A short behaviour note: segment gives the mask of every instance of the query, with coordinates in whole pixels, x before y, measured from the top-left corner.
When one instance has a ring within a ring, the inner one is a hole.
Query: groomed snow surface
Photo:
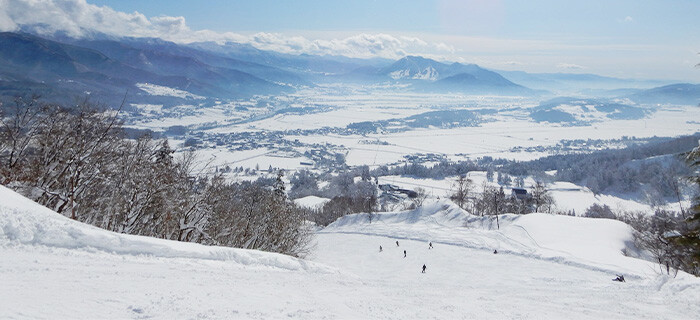
[[[375,215],[370,223],[367,214],[348,215],[317,233],[313,254],[305,260],[259,251],[205,246],[111,233],[67,219],[0,186],[0,319],[145,319],[271,319],[280,318],[323,319],[696,319],[700,311],[700,280],[681,272],[676,278],[660,275],[657,265],[622,255],[622,250],[633,253],[629,226],[617,221],[536,214],[521,216],[504,215],[499,219],[500,229],[496,229],[496,219],[469,216],[448,201],[433,201],[416,210]],[[617,273],[625,274],[626,284],[610,281]],[[420,272],[424,263],[427,267],[426,274]]]

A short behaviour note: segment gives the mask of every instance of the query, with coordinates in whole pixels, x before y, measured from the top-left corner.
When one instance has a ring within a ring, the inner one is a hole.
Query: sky
[[[180,43],[200,41],[231,41],[248,43],[258,48],[296,54],[302,53],[340,55],[362,58],[378,57],[396,59],[406,55],[420,55],[444,61],[468,62],[499,70],[521,70],[531,72],[558,72],[591,73],[627,78],[666,79],[700,82],[700,68],[694,66],[700,62],[700,0],[663,1],[645,0],[570,1],[552,0],[430,0],[278,1],[265,0],[247,1],[205,0],[0,0],[0,31],[15,31],[21,28],[47,34],[62,32],[75,37],[82,37],[97,32],[120,36],[157,37]]]

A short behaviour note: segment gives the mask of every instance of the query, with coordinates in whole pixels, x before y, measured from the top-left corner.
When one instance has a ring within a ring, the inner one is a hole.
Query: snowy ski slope
[[[205,246],[111,233],[67,219],[0,186],[0,319],[275,319],[286,318],[311,319],[694,319],[700,312],[700,280],[682,273],[675,279],[660,275],[654,264],[622,255],[621,249],[631,250],[629,227],[616,221],[545,215],[502,216],[500,230],[495,230],[495,220],[467,215],[447,201],[435,201],[415,211],[380,214],[370,224],[365,214],[346,216],[318,233],[314,253],[305,260],[257,251]],[[610,281],[616,273],[625,273],[627,283]],[[423,263],[428,268],[425,274],[419,272]],[[432,241],[434,248],[428,249],[428,241]]]

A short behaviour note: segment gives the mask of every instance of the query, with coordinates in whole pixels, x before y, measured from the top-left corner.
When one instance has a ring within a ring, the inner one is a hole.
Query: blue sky
[[[56,9],[50,12],[62,11],[68,15],[62,28],[77,30],[93,28],[103,32],[136,36],[157,36],[177,42],[208,40],[246,42],[261,48],[293,53],[336,54],[363,57],[379,56],[393,59],[405,54],[418,54],[442,60],[472,62],[492,68],[536,72],[566,72],[591,73],[630,78],[658,78],[700,82],[700,69],[693,66],[700,61],[700,0],[673,1],[616,0],[562,1],[447,0],[437,1],[388,0],[322,1],[272,1],[268,0],[242,1],[209,0],[205,1],[171,0],[41,0],[53,4]],[[59,24],[47,14],[46,21],[41,20],[41,13],[25,18],[20,10],[49,10],[29,5],[30,0],[0,0],[14,5],[18,10],[7,9],[10,22],[3,23],[3,12],[0,8],[0,29],[29,22]],[[129,21],[120,24],[117,18],[105,18],[111,13]],[[98,18],[85,18],[91,14]]]
[[[650,36],[658,41],[663,41],[666,37],[683,38],[700,30],[698,19],[700,1],[617,1],[613,0],[603,1],[509,1],[487,0],[437,1],[391,0],[319,1],[298,0],[294,1],[273,1],[269,0],[241,1],[212,0],[202,1],[179,0],[88,0],[89,3],[109,6],[117,10],[127,12],[138,11],[148,16],[184,16],[192,29],[209,29],[217,31],[280,32],[300,30],[410,32],[479,36],[532,37],[554,35],[565,35],[591,37],[606,35],[613,37],[629,36],[641,39]]]

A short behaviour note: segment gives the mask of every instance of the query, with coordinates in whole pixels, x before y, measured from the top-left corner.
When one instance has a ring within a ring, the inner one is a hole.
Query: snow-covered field
[[[643,106],[649,111],[646,118],[638,120],[614,120],[593,112],[589,115],[579,115],[581,119],[596,120],[590,125],[569,126],[556,123],[534,122],[528,114],[539,102],[530,98],[413,93],[394,88],[379,88],[318,86],[285,96],[263,98],[259,101],[238,101],[206,106],[182,106],[165,109],[150,105],[134,106],[141,110],[141,116],[127,121],[128,126],[162,132],[171,126],[180,125],[211,135],[234,133],[294,130],[312,130],[324,128],[343,128],[352,123],[404,118],[429,111],[444,110],[498,110],[495,114],[483,115],[483,121],[474,127],[440,128],[421,128],[400,132],[382,132],[351,135],[330,134],[323,131],[306,135],[287,135],[283,139],[309,144],[331,144],[344,149],[347,165],[378,165],[395,163],[403,160],[405,156],[418,153],[440,155],[455,161],[486,156],[524,161],[551,155],[545,151],[512,152],[512,148],[549,147],[557,145],[561,140],[588,139],[619,139],[625,136],[643,138],[656,136],[665,137],[693,134],[700,131],[700,124],[690,120],[700,118],[700,109],[695,106]],[[244,167],[252,168],[256,165],[295,169],[295,164],[273,156],[263,155],[254,162],[243,162]],[[186,92],[170,92],[175,89],[142,84],[142,88],[153,94],[186,95]],[[315,111],[307,114],[275,113],[289,107]],[[570,110],[566,110],[578,114],[583,109]],[[377,141],[381,144],[367,144],[367,141]],[[215,146],[222,151],[227,146]]]
[[[688,121],[689,119],[700,118],[700,109],[696,107],[686,107],[658,111],[645,120],[609,120],[600,122],[590,126],[561,126],[556,124],[540,123],[501,116],[499,121],[483,123],[480,127],[467,127],[448,129],[420,129],[397,133],[372,134],[365,136],[342,136],[324,135],[300,137],[296,136],[290,138],[310,143],[321,143],[326,142],[344,145],[350,149],[347,159],[348,165],[377,164],[389,163],[402,159],[404,155],[415,153],[431,153],[445,155],[454,160],[464,159],[464,155],[472,158],[488,156],[522,161],[536,159],[550,154],[535,152],[511,152],[510,148],[519,147],[554,146],[562,140],[587,139],[618,139],[624,136],[641,138],[657,136],[664,137],[693,134],[700,131],[700,125]],[[376,139],[389,143],[386,145],[365,145],[360,142],[368,139]]]
[[[265,148],[261,148],[250,150],[234,151],[216,148],[198,150],[197,155],[201,162],[210,166],[217,166],[222,167],[227,165],[231,167],[257,168],[267,170],[270,166],[287,170],[294,170],[309,167],[300,163],[311,161],[305,157],[289,155]]]
[[[137,87],[150,95],[161,96],[168,96],[177,97],[185,99],[205,99],[205,97],[197,95],[191,93],[186,91],[168,87],[147,83],[137,83],[136,85]]]
[[[616,212],[637,211],[650,213],[655,212],[650,206],[636,201],[605,194],[595,194],[587,188],[568,182],[557,181],[546,186],[549,193],[555,201],[555,210],[566,212],[572,210],[580,217],[592,204],[606,205]],[[405,189],[414,190],[418,188],[423,188],[430,198],[447,198],[454,190],[453,185],[457,177],[448,177],[442,180],[428,179],[423,179],[401,176],[383,176],[378,178],[380,184],[393,184]],[[473,192],[480,193],[484,184],[497,188],[501,187],[496,182],[487,182],[486,172],[480,171],[472,171],[466,175],[473,183]],[[531,189],[535,182],[532,178],[526,178],[524,188]],[[505,187],[504,190],[509,196],[511,192],[509,187]],[[670,203],[671,208],[678,205],[675,203]],[[684,207],[688,207],[688,203],[684,203]]]
[[[700,280],[681,272],[676,279],[662,275],[655,264],[623,255],[622,251],[632,252],[629,227],[618,221],[537,214],[521,216],[501,216],[499,231],[493,219],[469,216],[446,200],[431,202],[415,211],[379,214],[370,225],[367,215],[349,215],[317,233],[313,254],[305,260],[257,251],[205,246],[111,233],[72,221],[35,204],[5,188],[0,188],[0,318],[83,319],[143,318],[272,319],[287,318],[310,319],[414,319],[694,319],[700,312]],[[610,281],[618,273],[624,273],[626,283]],[[420,273],[425,263],[426,274]]]

